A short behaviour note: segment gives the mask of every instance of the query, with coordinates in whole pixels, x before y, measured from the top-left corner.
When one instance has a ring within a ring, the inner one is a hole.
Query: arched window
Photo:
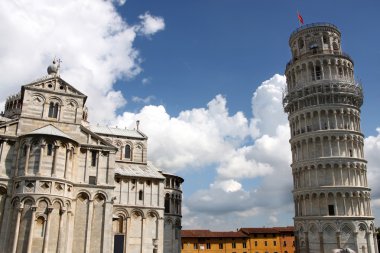
[[[131,147],[128,143],[125,147],[125,151],[124,156],[126,159],[131,159]]]
[[[170,213],[170,196],[171,195],[167,194],[165,196],[165,205],[164,203],[165,209],[165,213]]]
[[[48,144],[47,147],[47,156],[51,156],[53,152],[53,145],[52,144]]]
[[[337,43],[335,42],[333,42],[332,47],[333,45],[333,50],[336,51],[340,50],[339,49],[339,47]]]
[[[58,115],[59,105],[58,103],[50,102],[49,106],[48,117],[53,118],[57,118]]]
[[[139,200],[143,200],[143,192],[141,189],[139,192]]]
[[[35,236],[38,237],[42,237],[44,236],[45,226],[45,221],[44,217],[40,216],[36,219],[35,232]]]

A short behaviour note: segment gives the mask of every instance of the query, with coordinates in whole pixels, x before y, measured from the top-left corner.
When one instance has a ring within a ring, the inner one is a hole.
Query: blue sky
[[[91,122],[133,128],[136,120],[141,120],[141,128],[149,137],[148,157],[157,165],[167,171],[185,177],[183,227],[228,230],[244,226],[268,226],[291,225],[294,210],[291,197],[292,181],[290,163],[289,131],[286,118],[281,106],[282,91],[285,86],[283,73],[290,56],[288,41],[290,33],[298,27],[297,9],[306,23],[327,22],[335,24],[342,31],[342,49],[354,58],[356,78],[363,83],[365,100],[362,110],[362,128],[366,138],[365,150],[368,161],[368,178],[372,188],[373,209],[376,217],[380,218],[380,189],[376,183],[380,180],[380,142],[378,109],[380,105],[378,80],[380,65],[379,1],[292,1],[214,0],[176,0],[78,1],[74,0],[60,1],[45,0],[34,2],[21,0],[0,2],[0,31],[3,38],[0,42],[0,59],[2,91],[0,102],[4,102],[6,96],[19,90],[20,85],[45,75],[46,67],[55,55],[63,59],[61,77],[88,95],[89,114]]]
[[[150,40],[142,38],[136,40],[136,45],[141,51],[144,61],[142,65],[144,72],[135,79],[119,85],[125,85],[127,94],[143,97],[154,94],[157,98],[156,103],[164,103],[171,114],[177,114],[184,108],[201,107],[218,93],[227,95],[231,112],[242,111],[246,114],[250,114],[250,97],[256,86],[275,73],[283,73],[286,63],[290,58],[288,39],[291,32],[298,27],[297,10],[302,14],[305,23],[320,22],[329,22],[338,26],[343,35],[343,49],[353,57],[357,76],[364,84],[366,99],[363,112],[375,115],[375,107],[368,107],[370,100],[376,100],[375,84],[380,71],[378,60],[380,55],[378,26],[380,22],[378,12],[380,5],[378,1],[303,1],[233,1],[229,0],[174,1],[128,0],[118,11],[131,23],[136,22],[139,14],[148,11],[165,19],[165,31],[156,35]],[[379,119],[371,119],[371,126],[364,125],[366,133],[374,133],[375,127],[380,123]],[[144,78],[151,79],[151,85],[142,86],[140,81]],[[135,109],[131,103],[129,109]]]

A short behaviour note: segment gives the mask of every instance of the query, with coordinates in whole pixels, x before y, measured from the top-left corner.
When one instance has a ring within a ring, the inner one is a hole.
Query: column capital
[[[66,209],[62,208],[61,210],[60,208],[59,214],[62,215],[67,211]]]
[[[48,207],[46,210],[48,215],[52,212],[54,208],[52,207]]]

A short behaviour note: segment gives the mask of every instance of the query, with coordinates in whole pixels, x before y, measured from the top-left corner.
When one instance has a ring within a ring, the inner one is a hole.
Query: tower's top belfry
[[[336,26],[328,23],[313,23],[306,25],[300,27],[291,33],[289,40],[289,45],[292,51],[297,50],[302,54],[304,54],[316,48],[320,50],[336,51],[340,52],[340,42],[341,34]]]
[[[289,39],[289,45],[291,50],[292,56],[291,60],[287,63],[285,71],[287,79],[287,88],[285,94],[285,111],[288,112],[288,102],[292,101],[297,94],[293,93],[302,90],[307,93],[312,92],[314,87],[320,86],[323,84],[330,86],[334,83],[334,86],[344,84],[353,94],[356,97],[354,101],[360,107],[362,104],[362,89],[354,77],[354,63],[351,57],[342,51],[341,42],[341,34],[336,26],[328,23],[313,23],[311,24],[303,25],[292,32]],[[326,88],[325,85],[320,88]]]

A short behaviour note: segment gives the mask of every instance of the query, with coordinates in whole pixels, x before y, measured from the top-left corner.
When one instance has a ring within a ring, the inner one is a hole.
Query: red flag
[[[299,23],[303,25],[304,24],[303,17],[298,13],[300,12],[297,13],[298,17]]]

